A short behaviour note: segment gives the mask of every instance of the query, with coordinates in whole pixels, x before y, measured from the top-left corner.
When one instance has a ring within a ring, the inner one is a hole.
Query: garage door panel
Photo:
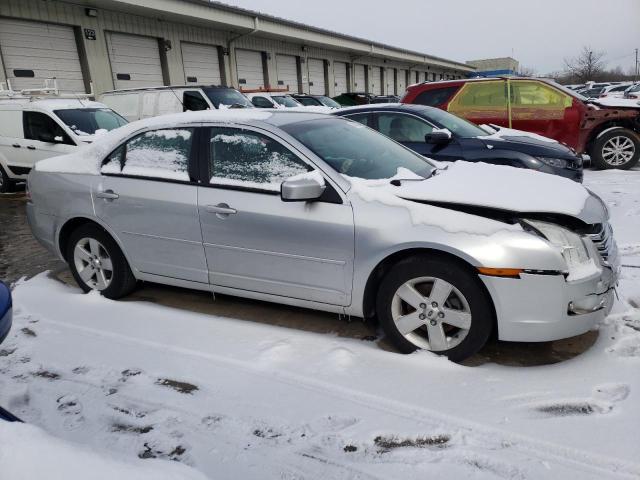
[[[366,89],[366,84],[365,67],[364,65],[356,64],[354,67],[354,87],[356,92],[364,92]]]
[[[43,87],[45,79],[55,77],[58,81],[58,86],[62,91],[73,92],[85,92],[85,85],[75,37],[75,33],[72,27],[45,23],[10,19],[0,19],[0,49],[8,78],[15,89],[34,88]],[[32,70],[35,77],[15,77],[15,70]]]
[[[297,61],[296,57],[291,55],[276,55],[276,64],[278,88],[287,88],[292,92],[299,93],[299,85]]]
[[[257,51],[238,49],[236,51],[236,67],[238,80],[243,80],[246,82],[238,84],[241,88],[250,89],[254,89],[264,87],[264,74],[262,58],[262,53]]]
[[[377,95],[383,94],[382,93],[381,70],[380,67],[372,67],[369,81],[370,85],[370,92]]]
[[[219,52],[217,46],[196,44],[183,42],[182,47],[183,66],[185,75],[185,79],[192,78],[196,80],[186,83],[194,83],[220,85],[221,83]]]
[[[326,94],[325,65],[324,61],[319,59],[308,59],[309,83],[309,94],[322,95]]]
[[[143,37],[134,35],[112,32],[107,32],[107,45],[115,89],[152,87],[164,85],[158,42],[155,37]]]
[[[348,92],[348,84],[347,67],[346,63],[340,62],[334,62],[334,76],[335,94],[336,96]]]

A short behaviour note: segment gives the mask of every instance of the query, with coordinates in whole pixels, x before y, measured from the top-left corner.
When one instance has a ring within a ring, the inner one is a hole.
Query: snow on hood
[[[70,154],[51,158],[40,161],[35,165],[35,170],[45,172],[86,174],[99,174],[101,161],[110,153],[126,138],[138,131],[154,128],[173,128],[193,123],[217,121],[224,122],[266,120],[273,116],[271,112],[255,109],[229,109],[225,110],[208,110],[173,114],[154,117],[133,122],[98,136],[92,136],[93,142],[80,147]]]
[[[594,99],[591,101],[606,107],[629,107],[640,108],[640,100],[636,99],[629,98],[611,97],[606,97],[602,98]]]
[[[559,176],[506,166],[459,161],[451,164],[445,169],[438,170],[435,175],[427,179],[423,179],[412,172],[401,168],[393,178],[378,180],[366,180],[347,177],[352,186],[352,191],[366,201],[377,201],[390,206],[400,206],[409,209],[413,224],[427,224],[439,227],[449,232],[464,232],[489,235],[505,230],[520,230],[520,227],[452,210],[443,215],[441,207],[416,203],[421,201],[479,206],[523,213],[548,213],[568,215],[578,217],[584,210],[592,194],[581,185]],[[393,179],[402,180],[399,187],[390,183]]]
[[[488,136],[480,136],[476,138],[484,140],[496,140],[513,139],[513,137],[526,137],[549,143],[558,143],[556,140],[530,132],[523,131],[504,127],[483,124],[479,126],[488,133]]]

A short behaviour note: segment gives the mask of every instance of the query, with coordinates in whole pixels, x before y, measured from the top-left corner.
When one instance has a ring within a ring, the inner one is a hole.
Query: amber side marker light
[[[524,269],[506,268],[498,268],[478,267],[477,269],[479,273],[484,275],[491,276],[502,277],[515,278],[519,278],[519,275],[524,272]]]

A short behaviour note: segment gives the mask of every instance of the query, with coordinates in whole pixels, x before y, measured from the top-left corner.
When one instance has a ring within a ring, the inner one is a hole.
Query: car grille
[[[592,240],[603,260],[603,263],[607,266],[615,266],[617,259],[617,246],[613,234],[613,230],[610,224],[608,222],[597,225],[594,232],[586,235]]]

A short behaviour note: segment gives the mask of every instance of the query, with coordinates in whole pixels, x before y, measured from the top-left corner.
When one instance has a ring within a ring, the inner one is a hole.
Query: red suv
[[[485,78],[435,82],[427,82],[410,86],[402,99],[402,103],[421,104],[440,108],[479,124],[492,124],[531,132],[554,139],[571,147],[578,153],[588,153],[596,167],[628,169],[636,165],[640,157],[640,106],[625,106],[615,107],[599,105],[596,100],[590,100],[552,81],[532,78]]]

